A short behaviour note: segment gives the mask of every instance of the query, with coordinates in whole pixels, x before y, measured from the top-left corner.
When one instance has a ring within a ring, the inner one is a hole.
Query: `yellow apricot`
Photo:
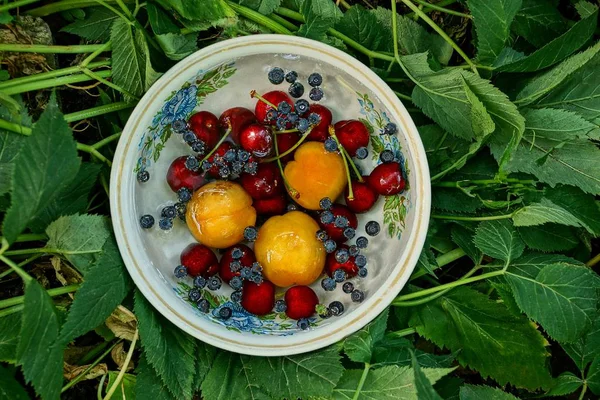
[[[301,145],[296,151],[294,156],[294,160],[289,162],[285,167],[284,174],[290,186],[299,193],[299,197],[296,196],[295,201],[303,207],[312,210],[318,210],[320,200],[325,197],[329,197],[333,201],[341,195],[347,183],[344,163],[342,157],[337,153],[331,153],[326,151],[322,142],[308,142]]]
[[[267,220],[259,230],[257,239],[255,243],[254,250],[257,261],[262,265],[265,278],[280,287],[287,287],[293,285],[308,285],[314,282],[322,273],[325,264],[326,254],[323,244],[315,237],[319,227],[315,220],[305,213],[297,211],[291,211],[282,216],[274,216]]]
[[[200,243],[213,248],[226,248],[240,242],[243,238],[244,228],[256,224],[256,212],[252,205],[252,199],[239,184],[227,181],[215,181],[205,185],[195,192],[187,206],[186,221],[191,233]]]

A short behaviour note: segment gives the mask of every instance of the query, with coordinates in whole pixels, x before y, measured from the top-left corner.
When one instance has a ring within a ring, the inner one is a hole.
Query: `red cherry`
[[[307,318],[313,315],[315,311],[315,308],[319,302],[319,300],[315,292],[309,286],[294,286],[287,290],[284,298],[287,306],[286,311],[286,315],[290,318],[298,320],[298,319]]]
[[[220,137],[218,128],[219,122],[218,118],[213,114],[207,111],[200,111],[200,112],[193,114],[188,121],[190,128],[193,131],[197,138],[205,143],[208,149],[212,149],[217,143]]]
[[[314,113],[318,114],[320,118],[320,122],[312,128],[310,133],[307,138],[308,140],[324,142],[329,136],[328,128],[331,124],[332,120],[332,114],[330,110],[326,107],[322,105],[318,104],[311,104],[309,110],[309,114]]]
[[[259,199],[253,201],[253,206],[258,214],[263,215],[281,215],[285,213],[287,205],[286,197],[283,195],[265,199]]]
[[[333,277],[334,273],[337,269],[343,269],[346,273],[348,278],[356,276],[359,270],[359,269],[355,263],[355,256],[350,256],[348,260],[344,263],[340,263],[336,260],[335,256],[335,252],[328,254],[326,259],[325,270],[328,276]],[[349,249],[347,245],[342,244],[338,245],[338,249],[342,248]]]
[[[294,111],[294,102],[290,98],[286,92],[280,91],[272,91],[262,95],[263,99],[268,101],[277,107],[280,103],[285,101],[291,106],[291,110]],[[275,121],[267,121],[267,112],[274,107],[272,107],[259,99],[255,107],[255,111],[256,117],[260,122],[265,123],[275,124]]]
[[[277,142],[279,154],[283,153],[291,148],[299,141],[300,137],[297,133],[293,132],[289,132],[291,133],[277,134],[275,136]],[[293,159],[293,152],[281,158],[282,163],[287,163]]]
[[[185,162],[188,156],[182,156],[175,159],[169,167],[166,178],[169,185],[173,191],[177,192],[180,188],[185,187],[193,191],[202,186],[205,180],[204,176],[202,175],[200,171],[195,172],[191,171],[185,167]]]
[[[264,199],[271,198],[282,193],[283,189],[282,177],[276,163],[259,163],[257,169],[256,174],[252,175],[245,173],[241,174],[240,179],[240,183],[249,195],[254,199]]]
[[[233,251],[236,247],[242,251],[242,257],[238,260],[242,266],[246,267],[250,267],[256,260],[253,250],[247,246],[243,244],[238,244],[227,249],[223,254],[220,261],[220,265],[219,274],[223,281],[227,283],[235,276],[239,276],[241,271],[232,272],[230,266],[231,262],[234,261],[232,254]]]
[[[211,249],[204,245],[200,244],[191,244],[180,254],[180,261],[187,269],[188,274],[193,277],[200,275],[207,277],[214,275],[219,271],[219,264],[216,256]]]
[[[373,170],[368,178],[368,184],[378,193],[385,196],[393,195],[399,193],[405,189],[406,182],[403,176],[401,167],[398,162],[387,162],[379,165]]]
[[[251,124],[242,130],[239,137],[240,145],[243,149],[249,152],[257,158],[264,158],[271,154],[273,150],[273,135],[270,128],[261,124]]]
[[[236,148],[233,144],[229,142],[222,142],[217,148],[214,152],[207,160],[211,163],[213,163],[217,157],[223,157],[228,150]],[[214,177],[219,177],[219,166],[213,165],[207,172]]]
[[[369,177],[363,176],[364,181],[366,182],[352,181],[353,196],[354,194],[353,200],[349,200],[349,191],[348,186],[345,191],[345,198],[346,204],[350,210],[356,213],[363,213],[371,209],[377,200],[379,195],[373,188],[366,183]]]
[[[256,315],[264,315],[268,314],[273,310],[275,299],[275,287],[270,281],[265,281],[261,284],[257,284],[253,282],[247,281],[243,284],[241,304],[244,309],[249,312]]]
[[[219,118],[219,127],[225,132],[231,124],[231,131],[230,135],[234,142],[239,144],[239,134],[249,124],[256,122],[256,118],[252,111],[243,107],[236,107],[225,110]]]
[[[334,126],[336,135],[340,142],[351,156],[355,156],[357,149],[361,147],[367,147],[369,143],[369,139],[370,135],[368,130],[362,122],[357,120],[346,120],[337,122]]]
[[[347,206],[339,204],[333,204],[330,210],[333,213],[334,217],[341,216],[347,218],[348,222],[348,226],[356,229],[358,225],[358,221],[356,216]],[[336,227],[334,222],[323,224],[319,219],[319,224],[326,232],[329,237],[333,240],[339,243],[347,242],[345,241],[349,240],[344,236],[344,232],[345,228]]]

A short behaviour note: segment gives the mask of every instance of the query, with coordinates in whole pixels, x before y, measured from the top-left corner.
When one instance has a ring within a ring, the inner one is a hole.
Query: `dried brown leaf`
[[[116,337],[131,341],[133,340],[134,334],[137,328],[137,321],[134,314],[123,306],[119,306],[106,320],[106,326],[114,333]]]
[[[74,379],[86,370],[90,365],[76,366],[71,365],[65,362],[63,368],[63,376],[69,381]],[[104,363],[100,363],[92,368],[81,380],[86,380],[93,379],[108,373],[108,366]]]

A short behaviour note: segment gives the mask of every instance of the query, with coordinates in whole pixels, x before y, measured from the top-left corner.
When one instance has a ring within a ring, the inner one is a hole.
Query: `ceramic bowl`
[[[297,37],[273,35],[255,35],[221,42],[203,49],[184,59],[162,76],[150,89],[135,108],[120,139],[112,170],[110,191],[112,219],[117,240],[125,264],[139,290],[160,313],[184,331],[207,343],[227,350],[250,355],[272,356],[296,354],[315,350],[334,343],[360,329],[386,308],[406,283],[417,262],[425,239],[430,213],[430,179],[425,153],[416,128],[405,108],[387,85],[367,67],[344,52],[319,42]],[[304,83],[311,72],[322,73],[325,96],[321,103],[331,109],[335,121],[360,118],[372,131],[368,158],[358,163],[368,173],[380,162],[378,156],[383,149],[391,149],[402,162],[408,181],[407,190],[397,195],[380,199],[370,212],[359,215],[358,236],[363,235],[366,222],[373,220],[380,222],[382,233],[372,238],[366,251],[369,275],[365,279],[353,278],[353,283],[367,295],[363,303],[353,303],[339,286],[334,292],[324,292],[318,279],[312,286],[324,305],[338,299],[345,305],[343,316],[324,319],[312,317],[310,330],[300,330],[294,320],[286,319],[285,314],[271,314],[265,317],[251,315],[229,300],[231,290],[225,283],[219,291],[205,294],[213,306],[208,314],[203,314],[186,298],[193,279],[175,279],[174,272],[182,250],[195,241],[183,222],[177,220],[172,231],[164,232],[156,226],[149,230],[140,229],[139,216],[150,213],[158,218],[161,208],[177,200],[164,179],[173,158],[192,152],[179,135],[172,134],[170,124],[177,119],[186,119],[195,111],[206,110],[218,115],[227,108],[238,106],[254,109],[256,101],[248,95],[253,88],[261,93],[276,89],[287,90],[287,83],[275,87],[267,80],[267,72],[274,66],[296,71]],[[233,316],[225,321],[217,317],[218,310],[225,305],[233,308]],[[390,121],[398,126],[398,135],[383,135],[383,128]],[[136,173],[141,170],[149,171],[150,180],[142,184],[137,182]]]

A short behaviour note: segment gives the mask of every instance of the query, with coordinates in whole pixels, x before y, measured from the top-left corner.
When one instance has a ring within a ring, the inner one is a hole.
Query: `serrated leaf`
[[[26,284],[20,336],[17,348],[17,362],[22,368],[26,382],[31,383],[40,397],[50,400],[59,398],[62,385],[63,353],[63,347],[55,344],[60,328],[58,316],[51,298],[36,280],[31,280]]]
[[[195,360],[195,340],[170,322],[155,310],[137,289],[135,295],[135,313],[138,318],[138,326],[141,342],[146,359],[175,398],[190,398],[192,394],[192,385],[194,376]]]
[[[125,373],[122,378],[118,387],[111,398],[111,400],[135,400],[136,390],[136,382],[137,380],[136,375]],[[108,371],[108,382],[107,387],[111,387],[117,378],[119,371]],[[156,400],[156,396],[151,397]]]
[[[109,237],[111,232],[109,222],[107,218],[99,215],[86,215],[62,216],[47,227],[46,232],[49,239],[47,243],[48,247],[56,250],[64,255],[82,274],[86,275],[96,258],[99,256],[106,241]]]
[[[194,392],[198,392],[201,390],[201,386],[203,382],[210,370],[213,364],[215,358],[217,354],[217,349],[214,347],[197,340],[196,343],[196,362],[194,378],[193,387]]]
[[[11,206],[6,213],[3,224],[3,235],[11,244],[36,214],[45,208],[76,175],[80,165],[80,160],[77,155],[76,145],[69,127],[59,110],[54,96],[52,96],[49,103],[34,127],[31,136],[27,137],[14,161],[14,168],[12,178],[12,185]]]
[[[518,398],[508,393],[504,392],[500,389],[487,386],[483,386],[469,385],[468,384],[461,387],[460,392],[460,400],[518,400]]]
[[[182,17],[191,20],[205,21],[214,26],[218,25],[223,19],[235,17],[235,12],[228,6],[224,0],[166,0]]]
[[[600,355],[597,355],[593,361],[588,371],[586,378],[587,383],[590,390],[596,395],[600,395]]]
[[[540,202],[530,204],[514,212],[512,217],[514,225],[518,227],[540,225],[547,223],[555,223],[569,226],[580,227],[585,226],[585,223],[581,221],[563,208],[553,203],[546,198],[542,198]]]
[[[411,366],[412,360],[412,356],[411,351],[414,352],[417,361],[421,367],[432,368],[451,368],[457,355],[453,353],[439,355],[426,352],[415,348],[408,340],[401,338],[399,339],[392,336],[390,339],[386,338],[378,344],[374,350],[372,367],[377,368],[387,365]],[[390,336],[394,334],[387,334]]]
[[[480,264],[482,259],[483,255],[482,251],[478,249],[474,242],[475,233],[476,233],[475,229],[462,225],[453,225],[451,229],[451,235],[452,239],[467,255],[476,265]]]
[[[361,5],[354,5],[344,13],[342,18],[335,24],[335,29],[364,46],[371,49],[377,49],[379,45],[386,37],[381,26],[378,22],[376,17],[372,12],[368,11]]]
[[[439,126],[432,124],[417,127],[425,148],[431,175],[441,177],[443,174],[462,167],[465,163],[470,155],[470,144],[468,141],[449,135]],[[497,170],[496,166],[493,170]]]
[[[21,135],[11,132],[3,130],[0,130],[0,195],[2,195],[9,192],[11,188],[12,179],[14,167],[14,162],[25,138]]]
[[[185,35],[169,33],[165,34],[156,35],[156,39],[162,49],[167,57],[172,60],[180,60],[198,50],[197,43],[197,34],[193,33]]]
[[[529,42],[537,47],[543,46],[558,35],[562,34],[565,30],[565,21],[556,6],[554,0],[522,0],[522,6],[517,13],[510,28],[517,34],[523,37]]]
[[[491,300],[486,296],[474,290],[463,286],[455,289],[446,295],[419,307],[413,309],[409,324],[417,329],[418,333],[441,347],[459,352],[457,358],[461,364],[479,371],[484,378],[489,376],[502,385],[509,382],[516,386],[533,390],[540,387],[547,387],[552,379],[546,367],[547,352],[545,347],[548,343],[524,316],[513,316],[502,304]]]
[[[564,251],[572,249],[578,245],[579,241],[576,235],[576,231],[572,228],[562,225],[552,223],[537,226],[525,227],[518,227],[517,230],[525,243],[529,248],[546,252],[560,251]]]
[[[101,324],[123,300],[127,294],[131,286],[129,277],[125,270],[116,242],[110,237],[102,248],[102,252],[85,276],[85,281],[79,289],[71,306],[69,313],[60,333],[60,341],[65,344]]]
[[[233,398],[241,400],[267,400],[271,398],[257,383],[252,375],[252,363],[255,358],[253,358],[234,353],[222,351],[218,353],[211,368],[202,384],[202,395],[205,400],[228,400]],[[269,380],[268,375],[263,378]],[[264,360],[269,360],[272,358],[265,358]]]
[[[16,362],[16,351],[19,338],[21,323],[21,312],[16,312],[0,318],[0,361],[14,363]]]
[[[575,363],[580,370],[580,371],[584,371],[587,366],[594,358],[598,354],[600,354],[600,315],[596,315],[594,321],[589,329],[584,336],[572,343],[563,343],[562,346],[567,353]]]
[[[513,260],[521,256],[524,250],[525,245],[511,222],[507,220],[495,220],[493,221],[485,221],[480,224],[476,231],[474,242],[477,247],[485,254],[501,260],[508,264]]]
[[[592,195],[587,194],[577,188],[568,186],[559,186],[553,189],[546,189],[545,196],[555,204],[567,210],[579,220],[585,223],[585,227],[596,236],[600,236],[600,207]]]
[[[142,355],[138,361],[135,391],[137,399],[170,400],[175,400],[167,388],[162,382],[161,377],[159,377],[154,369],[148,363],[145,357]]]
[[[564,396],[572,393],[579,389],[583,385],[583,381],[577,376],[570,372],[562,372],[556,379],[553,387],[549,391],[545,393],[545,396]]]
[[[0,399],[7,400],[28,400],[30,399],[27,393],[24,388],[20,385],[14,377],[9,371],[9,370],[0,365]]]
[[[268,15],[274,12],[281,4],[281,0],[239,0],[239,4],[250,8],[259,12],[264,15]]]
[[[583,18],[574,25],[565,33],[547,44],[531,54],[518,60],[501,65],[497,65],[495,71],[500,72],[531,72],[540,70],[551,66],[567,57],[587,43],[589,39],[593,36],[597,23],[597,8],[594,13]]]
[[[160,35],[170,33],[179,33],[180,29],[177,25],[175,19],[171,15],[166,12],[159,6],[151,2],[146,5],[146,7],[148,14],[148,19],[153,31],[156,35]]]
[[[387,326],[389,308],[382,312],[376,319],[344,341],[344,351],[346,354],[352,361],[366,363],[370,363],[373,353],[374,348],[383,337]]]
[[[304,0],[300,7],[300,12],[304,17],[304,24],[301,25],[296,35],[317,40],[321,40],[325,38],[325,34],[329,28],[335,25],[338,20],[342,18],[342,14],[338,7],[332,2],[328,0]]]
[[[473,213],[479,209],[483,208],[483,204],[476,197],[472,197],[457,189],[449,188],[436,188],[432,195],[432,207],[439,210],[461,213]]]
[[[415,382],[415,386],[417,391],[417,395],[419,400],[443,400],[440,396],[435,390],[432,385],[432,384],[421,370],[420,366],[413,351],[412,356],[412,366],[414,373]]]
[[[473,18],[473,22],[477,36],[477,47],[478,51],[477,56],[480,62],[489,65],[493,63],[500,53],[510,35],[510,27],[513,20],[518,11],[521,7],[521,0],[500,0],[496,1],[476,0],[468,0],[467,4]]]
[[[104,7],[95,7],[87,10],[88,16],[84,19],[76,21],[62,28],[61,31],[77,35],[91,41],[106,41],[110,40],[110,31],[112,23],[119,17],[110,10]]]

